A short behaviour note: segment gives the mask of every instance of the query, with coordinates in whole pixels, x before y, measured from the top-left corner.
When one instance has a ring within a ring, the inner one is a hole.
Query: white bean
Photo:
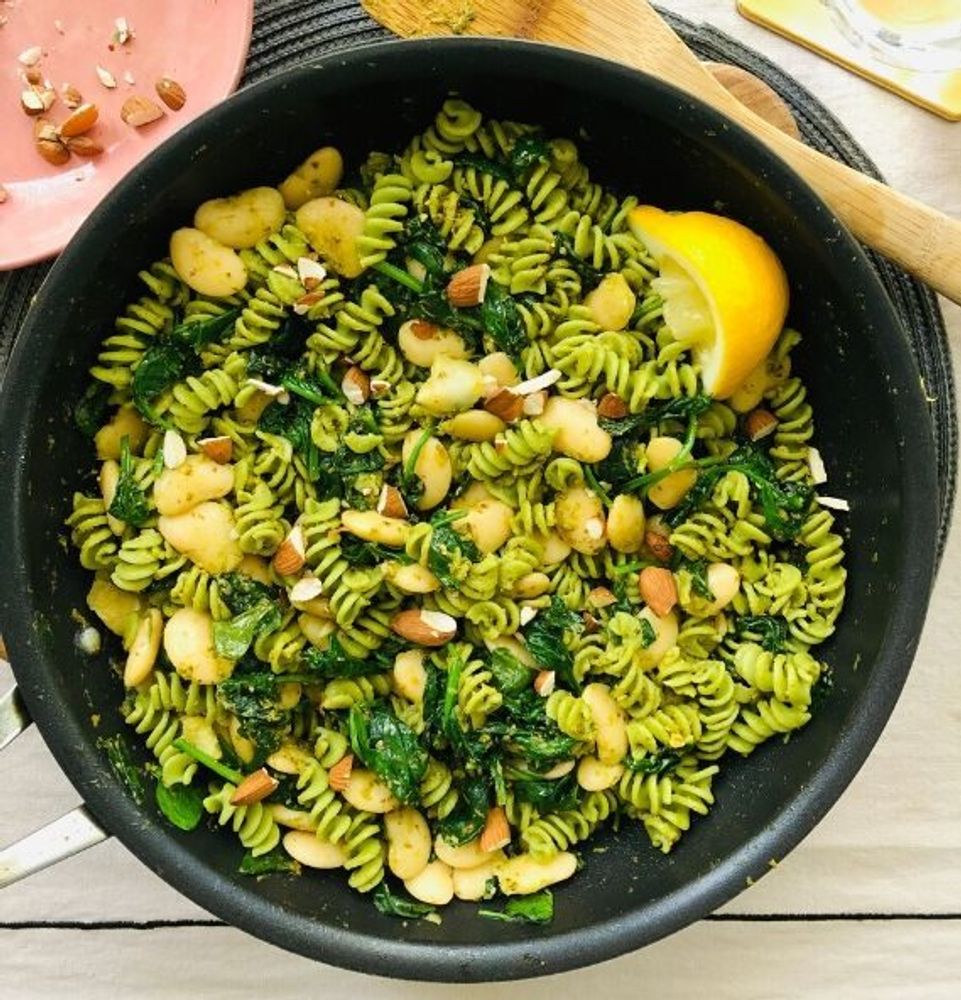
[[[154,484],[153,494],[158,513],[162,515],[178,515],[186,512],[199,503],[224,497],[232,490],[234,482],[234,469],[232,464],[219,464],[202,454],[191,455],[177,468],[164,470]]]
[[[247,270],[242,260],[234,250],[219,243],[197,228],[182,228],[175,231],[170,239],[169,252],[172,264],[179,277],[192,289],[200,294],[215,297],[224,297],[236,294],[245,287],[247,279]]]
[[[648,499],[661,510],[667,510],[677,506],[696,481],[697,473],[694,469],[684,468],[673,472],[651,486],[648,491]],[[668,466],[682,450],[684,444],[676,438],[666,436],[653,438],[647,446],[646,453],[648,468],[650,472],[658,472]]]
[[[481,501],[470,508],[466,517],[454,523],[457,530],[465,530],[482,554],[487,554],[495,551],[505,544],[511,534],[511,523],[514,512],[507,504],[499,500],[491,498]]]
[[[387,864],[392,873],[402,880],[413,879],[426,868],[431,856],[431,839],[429,826],[423,816],[417,809],[406,807],[386,813],[384,821],[388,850]]]
[[[111,632],[122,637],[127,635],[132,620],[138,620],[143,603],[140,595],[121,590],[114,585],[105,577],[96,577],[93,582],[87,595],[87,605]]]
[[[430,414],[441,417],[467,410],[483,395],[484,384],[480,369],[470,361],[440,355],[434,360],[427,380],[420,386],[415,401]]]
[[[151,674],[159,651],[163,630],[163,618],[159,609],[151,608],[141,620],[136,632],[127,657],[124,673],[124,685],[129,689],[144,683]]]
[[[550,396],[547,401],[544,411],[538,419],[542,425],[556,432],[553,441],[553,450],[583,462],[596,463],[607,457],[612,447],[612,437],[598,425],[596,408],[590,401],[570,399],[559,396]]]
[[[491,441],[506,429],[506,424],[501,418],[485,410],[472,409],[458,414],[445,422],[441,428],[442,432],[458,439],[476,442]]]
[[[673,610],[660,617],[656,615],[650,608],[645,606],[638,612],[637,617],[650,623],[655,633],[655,641],[635,654],[635,662],[643,669],[647,669],[658,664],[670,648],[676,644],[678,632],[678,618]]]
[[[472,868],[484,863],[489,858],[489,854],[482,850],[479,837],[463,845],[453,846],[439,835],[435,838],[434,850],[437,857],[452,868],[461,869]]]
[[[593,756],[586,756],[579,759],[577,766],[577,782],[579,786],[587,791],[603,791],[613,786],[622,776],[625,767],[621,763],[607,764],[603,763],[597,758]]]
[[[635,295],[622,274],[617,272],[605,276],[597,286],[584,298],[584,305],[591,311],[594,321],[607,331],[620,331],[626,327],[634,311],[636,300]]]
[[[319,869],[335,869],[343,867],[347,859],[346,852],[342,845],[319,839],[313,832],[292,830],[283,836],[283,847],[293,858],[304,866]]]
[[[122,406],[108,423],[101,427],[97,432],[94,439],[97,457],[102,460],[110,459],[119,460],[121,456],[122,438],[127,437],[131,452],[135,454],[140,451],[149,434],[149,428],[140,415],[132,406]]]
[[[235,249],[252,247],[280,229],[284,222],[285,210],[283,198],[277,189],[268,186],[249,189],[232,196],[209,200],[200,205],[195,214],[194,221],[195,227],[220,244]]]
[[[397,808],[399,804],[388,787],[375,772],[364,769],[352,769],[348,786],[342,793],[347,802],[356,808],[371,813],[386,813]]]
[[[179,675],[186,680],[206,684],[218,683],[231,675],[234,665],[233,661],[217,655],[213,643],[212,618],[206,613],[188,607],[177,610],[167,622],[163,632],[163,642],[165,653]]]
[[[230,508],[215,502],[204,502],[177,516],[161,516],[158,520],[158,530],[176,551],[186,556],[208,573],[216,575],[232,571],[238,567],[244,556],[234,535],[234,519]]]
[[[355,278],[362,272],[362,267],[356,245],[357,238],[362,234],[365,223],[365,214],[360,208],[337,197],[324,196],[307,201],[296,211],[296,223],[306,236],[311,245],[330,266],[341,275],[348,278]]]
[[[425,594],[434,592],[440,588],[440,583],[436,576],[425,566],[415,563],[408,564],[392,563],[387,563],[385,567],[385,578],[401,591],[407,594]]]
[[[407,320],[398,330],[398,347],[408,362],[419,367],[430,368],[438,357],[465,359],[470,356],[463,339],[455,331],[424,321],[426,320]]]
[[[507,858],[501,850],[487,854],[488,860],[482,864],[473,868],[465,869],[454,869],[452,874],[454,894],[457,898],[466,901],[479,901],[489,897],[491,886],[491,881],[496,878],[498,871]]]
[[[345,510],[340,517],[344,530],[364,540],[396,548],[402,547],[405,543],[411,527],[406,521],[395,518],[388,518],[372,510],[365,511]]]
[[[420,704],[423,700],[426,684],[426,671],[424,665],[424,649],[408,649],[396,654],[392,673],[393,687],[396,693],[415,704]]]
[[[497,385],[502,388],[514,386],[519,382],[518,372],[510,356],[503,352],[495,352],[480,359],[478,365],[483,375],[494,379]]]
[[[619,552],[628,553],[638,552],[643,545],[645,533],[645,516],[642,502],[637,497],[627,494],[619,494],[613,501],[607,516],[607,537],[611,546]]]
[[[317,825],[316,821],[312,819],[309,812],[293,809],[278,803],[269,805],[269,812],[278,824],[294,830],[306,832],[314,836]]]
[[[613,698],[607,685],[595,682],[586,686],[582,694],[583,701],[590,707],[596,730],[595,740],[598,760],[603,764],[615,765],[627,755],[628,743],[625,714]]]
[[[336,148],[327,146],[317,149],[312,153],[278,186],[287,209],[297,210],[308,201],[318,197],[332,194],[339,184],[343,174],[343,158]]]
[[[432,861],[415,878],[407,880],[403,883],[409,894],[419,901],[437,906],[443,906],[450,902],[453,897],[453,883],[451,869],[441,861]]]
[[[603,506],[599,497],[591,491],[581,486],[569,488],[557,496],[555,503],[556,530],[561,539],[577,551],[586,554],[593,554],[601,550],[606,544],[605,530],[606,526]]]
[[[182,717],[181,724],[184,738],[214,759],[219,760],[222,756],[222,751],[220,743],[212,723],[202,716],[193,716],[187,715]]]
[[[740,575],[737,569],[729,563],[710,563],[706,572],[706,582],[714,598],[704,610],[704,615],[713,615],[728,605],[738,592],[740,585]]]
[[[429,437],[424,443],[413,466],[413,471],[424,485],[423,493],[416,505],[418,510],[428,510],[436,506],[442,501],[449,491],[453,475],[451,460],[445,447],[437,438]],[[421,431],[414,430],[405,437],[402,448],[402,461],[406,464],[411,457],[422,435]]]
[[[542,860],[527,854],[517,855],[509,859],[498,869],[497,876],[501,891],[507,895],[526,895],[531,894],[571,877],[577,869],[577,858],[570,852],[559,852],[549,858]]]

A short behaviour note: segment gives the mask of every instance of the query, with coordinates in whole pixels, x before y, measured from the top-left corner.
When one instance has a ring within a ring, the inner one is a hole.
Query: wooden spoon
[[[728,92],[755,114],[791,137],[800,141],[801,134],[793,114],[789,106],[771,86],[751,72],[735,65],[705,61],[703,64]]]
[[[363,0],[365,8],[378,21],[402,37],[469,32],[475,34],[500,35],[553,43],[613,59],[656,76],[707,102],[753,133],[800,174],[817,191],[854,235],[954,301],[961,304],[961,223],[805,146],[742,104],[702,64],[645,0],[388,0]]]

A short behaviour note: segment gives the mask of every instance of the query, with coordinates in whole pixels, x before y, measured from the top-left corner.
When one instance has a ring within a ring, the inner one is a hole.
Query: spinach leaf
[[[480,916],[491,919],[507,922],[523,922],[541,925],[550,923],[553,919],[554,913],[554,899],[551,890],[545,889],[540,892],[525,896],[514,897],[507,901],[503,910],[495,910],[482,908],[477,911]]]
[[[543,771],[572,756],[577,745],[576,741],[563,733],[551,722],[545,718],[545,722],[536,728],[524,728],[517,726],[502,727],[495,723],[488,727],[488,731],[499,735],[511,752],[523,757],[531,767],[538,771]]]
[[[355,536],[344,534],[341,538],[340,544],[341,554],[348,564],[352,566],[369,568],[380,564],[385,561],[394,561],[404,563],[409,563],[414,561],[401,550],[391,549],[377,543],[363,541]]]
[[[407,896],[392,892],[385,881],[380,883],[373,895],[372,900],[376,909],[382,914],[403,919],[423,919],[438,912],[435,906],[417,901]]]
[[[556,247],[560,256],[564,257],[580,278],[584,292],[590,291],[598,285],[604,274],[578,255],[575,250],[573,239],[565,233],[555,232],[554,237]]]
[[[510,152],[509,161],[510,167],[515,179],[519,180],[526,171],[537,163],[548,160],[550,156],[550,145],[540,134],[532,133],[519,137],[515,142]]]
[[[636,476],[638,470],[637,447],[636,442],[621,438],[615,438],[608,456],[593,467],[597,479],[610,484],[614,492],[620,492],[622,486]],[[590,466],[585,466],[586,471]]]
[[[233,614],[237,615],[249,610],[256,605],[266,600],[273,600],[277,593],[276,589],[238,572],[231,572],[217,577],[218,588],[221,598]]]
[[[465,779],[460,786],[460,795],[453,811],[437,825],[438,833],[445,841],[453,846],[459,846],[469,842],[479,835],[485,824],[489,803],[489,793],[487,779],[481,776],[472,776]]]
[[[416,465],[422,451],[433,432],[433,425],[429,423],[425,427],[402,467],[398,484],[398,488],[409,508],[415,507],[422,497],[424,490],[424,481],[415,473]]]
[[[217,687],[217,697],[223,707],[237,716],[241,734],[254,742],[257,748],[257,760],[261,761],[280,745],[289,720],[289,713],[282,708],[277,699],[277,682],[288,679],[277,675],[259,674],[235,674],[221,682]]]
[[[419,786],[428,765],[428,755],[413,730],[382,705],[361,706],[356,704],[350,709],[349,732],[352,748],[363,763],[377,773],[400,801],[409,804],[419,801]]]
[[[200,789],[190,785],[179,784],[168,787],[158,780],[155,795],[158,807],[163,814],[173,825],[182,830],[189,831],[197,827],[203,815],[203,794]]]
[[[505,288],[491,280],[487,286],[485,297],[479,308],[480,318],[484,329],[499,350],[518,360],[523,349],[529,343],[525,327],[514,297]]]
[[[120,734],[116,734],[108,737],[99,737],[96,741],[96,745],[105,752],[112,769],[137,805],[141,805],[145,799],[145,792],[143,780],[139,767],[134,761],[128,746]]]
[[[218,655],[227,659],[238,660],[244,655],[257,637],[276,631],[282,625],[282,615],[278,605],[274,600],[264,599],[230,620],[215,622],[213,626],[214,647]]]
[[[681,760],[681,753],[674,750],[663,749],[658,752],[641,757],[635,757],[628,755],[624,762],[625,766],[632,772],[660,776],[674,770]]]
[[[549,607],[542,609],[526,628],[523,634],[526,645],[534,658],[543,669],[555,671],[562,685],[576,692],[580,692],[580,685],[573,673],[574,662],[572,653],[564,644],[563,637],[566,630],[578,632],[583,628],[583,620],[580,615],[568,609],[559,596],[554,594]]]
[[[640,429],[656,426],[668,420],[686,421],[703,413],[712,405],[711,397],[701,394],[693,396],[667,400],[660,403],[653,403],[641,412],[615,419],[601,417],[597,423],[614,437],[626,436]]]
[[[319,450],[313,441],[310,431],[315,405],[297,395],[285,405],[276,401],[266,407],[258,422],[259,429],[265,432],[286,438],[303,460],[308,478],[313,482],[320,477],[322,466],[322,458]]]
[[[812,712],[817,712],[823,705],[830,695],[835,685],[835,674],[833,668],[823,663],[820,676],[813,686],[811,692],[811,704],[810,708]]]
[[[270,852],[259,856],[254,856],[250,851],[246,852],[238,869],[239,873],[251,876],[259,876],[276,873],[284,873],[299,874],[301,870],[300,864],[279,847]]]
[[[181,323],[171,332],[170,339],[174,342],[183,343],[196,351],[208,344],[221,338],[226,332],[232,328],[241,311],[238,307],[205,320]]]
[[[435,514],[431,519],[432,531],[428,551],[428,567],[446,588],[455,588],[460,584],[452,575],[452,562],[460,556],[474,562],[480,561],[480,552],[468,535],[459,533],[452,527],[453,523],[466,515],[466,511],[446,511]]]
[[[462,152],[454,160],[456,166],[473,169],[513,184],[515,178],[512,170],[509,165],[486,157],[479,153]]]
[[[532,804],[543,814],[552,812],[576,809],[578,802],[578,788],[574,775],[571,774],[556,780],[546,780],[533,775],[521,778],[515,778],[513,786],[515,796],[520,801]]]
[[[524,665],[512,654],[503,648],[496,648],[491,652],[490,667],[496,686],[505,696],[516,695],[528,689],[532,685],[533,672],[530,668]]]
[[[642,647],[646,648],[652,645],[656,639],[656,633],[654,627],[648,619],[644,618],[641,621],[641,635]]]
[[[690,574],[692,589],[696,595],[707,601],[713,601],[716,597],[711,590],[707,578],[707,571],[708,565],[706,559],[689,560],[675,553],[674,566],[675,571],[685,570]]]
[[[111,387],[103,382],[95,381],[89,384],[84,394],[74,408],[74,418],[76,426],[87,438],[93,438],[105,423],[109,406],[109,399],[111,392]]]
[[[421,264],[429,275],[439,278],[444,275],[445,267],[446,242],[436,226],[425,216],[415,216],[407,222],[405,229],[405,255]]]
[[[174,740],[172,745],[176,749],[192,757],[214,773],[237,786],[244,780],[244,774],[225,763],[212,757],[198,747],[181,737]],[[233,751],[225,749],[224,756],[229,752],[233,759]],[[234,758],[233,763],[239,763]]]
[[[137,483],[133,459],[130,448],[128,436],[124,436],[121,442],[121,450],[120,473],[114,497],[108,510],[109,514],[126,523],[138,528],[144,525],[150,516],[150,507],[144,492]]]
[[[788,637],[788,624],[784,616],[756,615],[741,615],[736,620],[735,627],[737,636],[758,641],[764,650],[776,653],[784,651]]]
[[[328,647],[323,651],[311,646],[307,647],[300,657],[299,666],[316,679],[330,679],[338,677],[357,677],[387,670],[392,666],[394,656],[400,647],[400,643],[389,641],[362,659],[352,657],[344,649],[337,635],[331,637]]]

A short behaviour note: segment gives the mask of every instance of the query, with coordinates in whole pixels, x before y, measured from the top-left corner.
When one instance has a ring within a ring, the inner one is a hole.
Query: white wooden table
[[[830,815],[780,867],[713,917],[647,949],[595,968],[516,986],[445,987],[394,982],[316,966],[224,926],[206,926],[212,918],[168,887],[113,841],[0,893],[0,998],[95,998],[244,997],[268,988],[273,996],[323,995],[330,1000],[351,997],[429,1000],[464,995],[491,998],[523,994],[529,1000],[558,995],[600,995],[611,1000],[652,992],[661,1000],[699,996],[743,999],[792,997],[961,998],[961,591],[961,517],[957,515],[921,647],[900,703],[870,760]],[[683,16],[709,21],[768,55],[813,90],[859,139],[893,185],[961,218],[961,124],[949,125],[737,17],[731,0],[661,0]],[[77,804],[77,797],[35,731],[28,732],[0,758],[0,845],[15,839]],[[955,357],[961,356],[961,309],[945,306]],[[0,666],[0,688],[10,675]]]

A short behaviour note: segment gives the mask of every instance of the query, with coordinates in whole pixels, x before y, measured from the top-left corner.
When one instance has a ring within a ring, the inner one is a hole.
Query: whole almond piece
[[[370,380],[366,373],[357,366],[352,366],[344,375],[341,385],[341,389],[348,402],[357,406],[363,405],[370,396]]]
[[[483,263],[469,266],[452,276],[447,286],[446,292],[449,303],[455,307],[471,307],[479,305],[484,301],[487,285],[492,271],[488,264]]]
[[[751,442],[756,442],[770,435],[777,429],[778,421],[774,414],[767,410],[759,408],[750,412],[745,419],[745,431]]]
[[[61,96],[67,108],[72,109],[76,109],[84,102],[81,94],[78,89],[69,84],[64,84],[61,89]]]
[[[425,646],[440,646],[453,639],[456,634],[457,626],[455,619],[445,613],[416,609],[409,609],[397,613],[391,621],[390,626],[395,633],[411,642]]]
[[[524,414],[524,397],[517,394],[510,388],[502,388],[483,402],[484,409],[508,423],[518,420]]]
[[[231,460],[232,456],[233,442],[228,436],[218,436],[200,439],[196,441],[203,454],[219,464],[225,464]]]
[[[59,128],[60,134],[63,138],[72,138],[86,133],[97,121],[99,114],[96,104],[86,102],[74,110],[61,124]]]
[[[89,136],[84,135],[73,138],[66,139],[65,143],[68,149],[77,156],[88,158],[92,158],[103,154],[103,146],[97,141]]]
[[[509,823],[504,809],[500,805],[489,808],[480,839],[480,847],[483,852],[488,853],[504,848],[511,843],[511,835]]]
[[[184,89],[180,83],[168,77],[162,77],[156,83],[155,87],[159,96],[165,105],[173,111],[178,111],[183,107],[186,102],[186,94]]]
[[[305,564],[305,542],[302,528],[296,524],[290,533],[281,544],[276,553],[273,560],[273,566],[280,575],[288,576],[300,571]]]
[[[676,605],[678,598],[676,584],[672,573],[668,568],[648,566],[641,571],[639,582],[640,593],[643,600],[658,618],[666,615]]]
[[[648,529],[645,534],[645,544],[650,551],[654,558],[661,562],[667,562],[673,557],[674,549],[666,535],[660,532]]]
[[[377,512],[388,518],[405,519],[408,515],[408,510],[402,494],[398,488],[388,484],[383,484],[376,508]]]
[[[40,155],[49,163],[56,166],[61,166],[69,161],[70,151],[61,141],[55,127],[48,120],[41,118],[35,119],[34,133],[35,147]]]
[[[127,124],[136,128],[140,128],[152,123],[164,116],[164,112],[162,108],[150,99],[139,95],[133,95],[125,100],[121,110],[121,118]]]
[[[597,412],[599,417],[603,417],[609,419],[620,419],[627,415],[628,411],[627,403],[616,393],[607,393],[601,399],[598,404]]]
[[[231,804],[237,806],[251,805],[262,800],[275,791],[279,783],[265,768],[261,768],[247,776],[236,788],[230,800]]]
[[[349,785],[354,761],[353,755],[348,754],[330,768],[328,775],[328,779],[330,787],[339,792],[345,791]]]

